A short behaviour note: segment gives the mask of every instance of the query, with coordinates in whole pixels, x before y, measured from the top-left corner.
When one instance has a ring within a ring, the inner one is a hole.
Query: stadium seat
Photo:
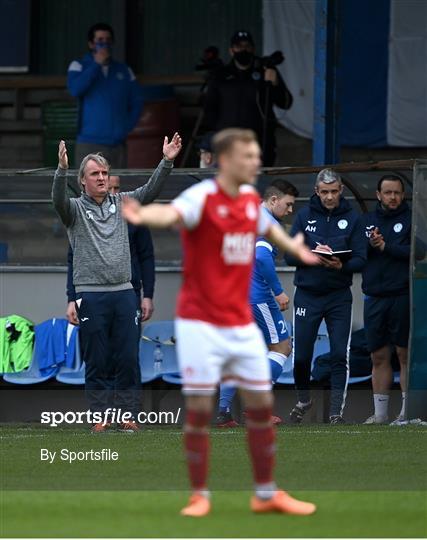
[[[35,345],[32,358],[30,366],[27,369],[17,373],[5,373],[2,378],[7,382],[14,384],[28,385],[41,383],[49,379],[56,374],[54,369],[49,374],[41,375],[38,364],[36,358],[36,351],[37,343]]]
[[[164,374],[162,377],[163,380],[168,383],[171,384],[181,385],[182,383],[182,379],[179,373],[172,373],[168,374]]]
[[[397,384],[400,384],[400,373],[398,370],[397,372],[393,372],[393,382]]]
[[[326,324],[325,320],[322,320],[321,324],[320,324],[318,332],[318,336],[328,336],[328,333]]]
[[[74,362],[73,367],[70,368],[65,366],[61,367],[57,375],[56,376],[56,380],[64,384],[81,385],[85,385],[85,362],[81,358],[79,341],[77,338],[76,343],[76,349]]]
[[[373,377],[370,375],[366,375],[368,376],[350,377],[349,378],[348,384],[356,384],[362,382],[364,382],[371,379]]]
[[[295,383],[294,377],[292,372],[282,372],[282,373],[276,382],[276,383],[288,385],[294,385]]]
[[[314,345],[313,358],[313,360],[319,356],[330,352],[330,348],[329,337],[325,335],[318,334],[317,338]]]

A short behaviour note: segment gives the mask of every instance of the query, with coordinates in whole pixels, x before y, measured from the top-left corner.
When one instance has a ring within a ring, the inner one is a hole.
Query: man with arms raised
[[[135,294],[131,282],[131,264],[127,223],[121,215],[121,207],[124,194],[143,203],[155,193],[173,167],[173,161],[180,151],[182,143],[179,135],[175,134],[170,143],[165,136],[163,148],[164,157],[148,183],[132,192],[113,194],[108,193],[109,164],[101,154],[89,154],[82,161],[78,175],[82,190],[80,198],[70,198],[66,188],[68,161],[65,143],[61,141],[59,147],[59,165],[53,181],[52,196],[54,207],[66,228],[73,254],[73,281],[77,295],[76,303],[80,325],[80,335],[83,357],[86,363],[86,392],[92,412],[104,413],[108,406],[110,363],[114,358],[116,379],[116,407],[127,413],[133,410],[138,388],[138,372],[139,300]],[[134,431],[136,423],[133,418],[120,427],[126,431]],[[102,430],[99,422],[92,427],[94,431]]]
[[[315,512],[315,505],[297,500],[277,488],[273,479],[275,452],[275,434],[271,419],[273,402],[270,371],[266,348],[260,331],[254,323],[249,303],[249,289],[257,234],[265,236],[280,247],[303,259],[306,264],[317,264],[317,258],[304,246],[301,236],[293,240],[259,208],[259,197],[251,184],[255,183],[260,164],[260,149],[254,133],[250,130],[226,129],[214,136],[213,149],[218,159],[219,173],[216,179],[206,180],[186,190],[170,204],[140,207],[136,201],[129,199],[123,206],[124,215],[130,222],[164,228],[181,225],[184,254],[183,285],[180,292],[177,309],[176,332],[179,361],[187,410],[184,431],[184,442],[191,485],[193,492],[188,505],[182,510],[181,515],[199,517],[209,513],[211,506],[207,482],[209,447],[208,428],[212,414],[214,394],[221,379],[239,387],[247,415],[248,441],[255,482],[255,494],[251,501],[251,509],[255,512],[277,512],[305,515]]]

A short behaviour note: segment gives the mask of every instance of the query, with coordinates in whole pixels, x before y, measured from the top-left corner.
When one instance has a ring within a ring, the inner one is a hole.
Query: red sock
[[[194,491],[206,489],[207,483],[209,448],[209,436],[208,432],[198,431],[186,431],[184,434],[184,443],[188,469],[191,486]],[[187,411],[187,417],[186,421],[189,426],[196,428],[206,428],[210,420],[211,415],[208,413],[192,411]]]
[[[261,427],[250,424],[247,430],[247,437],[250,455],[252,462],[255,484],[266,484],[273,482],[273,470],[275,462],[275,431],[273,426]],[[255,422],[265,422],[271,420],[271,409],[268,408],[260,410],[247,410],[247,418]]]

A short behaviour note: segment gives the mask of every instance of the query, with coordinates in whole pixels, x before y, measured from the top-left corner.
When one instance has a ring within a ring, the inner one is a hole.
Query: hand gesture
[[[370,245],[374,248],[379,249],[382,251],[384,250],[385,242],[383,237],[378,228],[376,227],[372,232],[369,239]]]
[[[182,146],[182,140],[179,134],[175,133],[172,138],[170,143],[166,135],[164,139],[163,150],[163,154],[166,159],[173,161],[181,150]]]
[[[317,244],[316,249],[318,251],[323,251],[329,253],[331,253],[333,251],[330,247],[330,246],[322,244]]]
[[[58,151],[58,164],[59,168],[64,169],[68,169],[68,160],[67,151],[65,143],[65,141],[61,140],[59,144]]]
[[[135,225],[142,224],[142,219],[141,215],[142,211],[142,207],[139,202],[135,199],[131,197],[123,197],[122,201],[121,210],[123,217],[129,222]]]
[[[289,303],[290,299],[289,298],[285,293],[286,292],[282,292],[282,293],[276,296],[275,298],[278,304],[281,311],[284,311],[288,309],[289,307]]]
[[[278,79],[277,72],[275,69],[271,68],[266,68],[264,72],[264,80],[267,82],[271,82],[274,87],[278,84]]]
[[[330,258],[325,258],[327,257],[320,256],[321,265],[328,268],[337,270],[341,270],[343,265],[340,259],[339,258],[334,256]]]

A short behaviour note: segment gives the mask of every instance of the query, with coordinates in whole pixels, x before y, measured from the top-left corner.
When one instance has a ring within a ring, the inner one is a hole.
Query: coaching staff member
[[[83,192],[79,198],[70,198],[66,188],[68,161],[65,143],[61,141],[59,147],[59,165],[54,177],[52,195],[54,207],[66,228],[74,258],[73,282],[76,289],[82,353],[86,363],[86,391],[91,411],[105,412],[109,389],[108,374],[111,370],[107,363],[110,358],[114,358],[116,375],[116,406],[124,411],[133,411],[138,383],[137,363],[138,353],[138,317],[139,303],[131,284],[131,264],[127,222],[121,217],[121,206],[124,195],[131,196],[144,204],[150,182],[132,192],[113,194],[108,193],[109,164],[102,155],[90,154],[84,158],[80,166],[79,179]],[[163,147],[164,157],[154,173],[155,182],[161,183],[163,178],[169,174],[182,145],[180,136],[176,133],[169,144],[166,136]],[[97,431],[97,425],[92,428]]]
[[[273,105],[283,109],[290,109],[293,99],[291,94],[276,68],[264,68],[260,58],[255,56],[255,45],[251,34],[246,31],[238,31],[232,36],[229,51],[232,58],[228,64],[219,68],[213,75],[208,87],[205,104],[205,116],[203,124],[207,130],[219,131],[225,128],[235,127],[251,129],[256,133],[260,145],[265,149],[265,153],[262,157],[264,166],[272,166],[275,160],[276,152],[275,130],[277,123],[273,109]],[[267,134],[265,145],[263,139],[264,115],[267,107]],[[271,85],[270,98],[266,108],[267,85]]]
[[[372,378],[374,405],[374,414],[366,420],[366,424],[386,423],[388,419],[388,411],[389,393],[392,382],[391,349],[394,345],[400,364],[400,383],[402,394],[402,406],[396,422],[404,420],[407,383],[407,364],[410,316],[409,283],[409,269],[411,238],[411,211],[404,198],[404,184],[400,177],[388,173],[379,180],[376,193],[378,200],[376,210],[365,215],[365,227],[368,244],[368,263],[364,269],[362,287],[365,294],[364,311],[364,322],[368,348],[371,352],[372,366]],[[424,250],[417,244],[416,258],[423,258]]]
[[[297,260],[286,255],[287,264],[296,266],[295,280],[296,290],[294,300],[294,372],[298,401],[290,414],[290,422],[300,423],[305,413],[312,405],[309,387],[313,349],[321,321],[325,319],[329,335],[331,364],[331,386],[330,423],[335,424],[344,422],[342,415],[344,410],[349,371],[348,354],[352,325],[352,296],[351,289],[353,272],[361,271],[366,261],[366,243],[361,218],[343,196],[343,184],[340,176],[331,169],[323,169],[317,176],[314,194],[309,204],[297,213],[291,232],[291,236],[303,231],[308,247],[335,251],[352,250],[351,258],[343,264],[337,256],[331,258],[321,257],[322,265],[312,268],[303,265]]]

